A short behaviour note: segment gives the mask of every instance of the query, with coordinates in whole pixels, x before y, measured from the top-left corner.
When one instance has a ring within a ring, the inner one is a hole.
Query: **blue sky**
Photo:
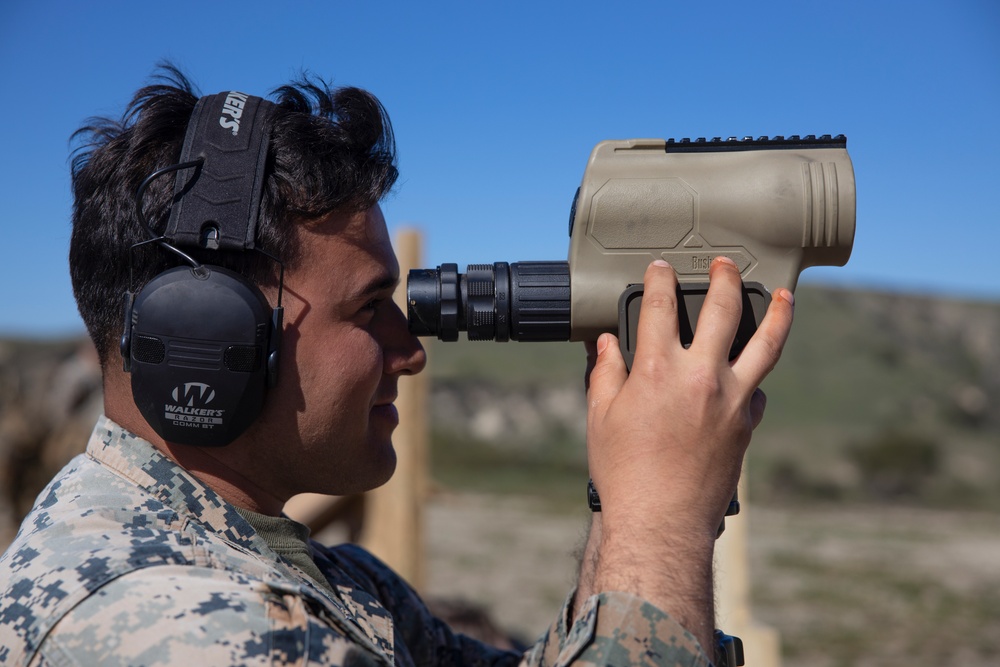
[[[305,69],[340,83],[366,87],[382,99],[395,125],[402,178],[384,208],[390,227],[417,225],[426,232],[426,264],[565,259],[568,208],[593,144],[607,138],[846,134],[857,177],[857,237],[853,256],[847,267],[808,269],[802,281],[1000,300],[1000,130],[1000,4],[992,0],[793,2],[341,2],[68,2],[8,0],[0,8],[0,126],[5,131],[4,159],[0,161],[0,210],[5,252],[0,270],[6,305],[0,312],[0,334],[59,335],[82,330],[72,298],[66,263],[69,233],[68,137],[90,115],[117,115],[162,58],[176,62],[206,94],[230,88],[263,95]]]

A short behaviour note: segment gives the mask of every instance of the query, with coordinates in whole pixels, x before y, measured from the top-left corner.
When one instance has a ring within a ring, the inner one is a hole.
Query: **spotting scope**
[[[470,340],[563,341],[595,340],[604,331],[618,334],[627,362],[631,362],[644,270],[653,259],[664,259],[674,267],[679,281],[682,337],[689,343],[706,290],[711,261],[722,254],[736,262],[744,282],[744,313],[733,354],[747,341],[765,312],[772,292],[780,286],[794,291],[800,272],[809,266],[846,264],[855,236],[855,181],[845,135],[791,136],[666,140],[642,139],[602,141],[593,149],[569,213],[569,260],[504,262],[469,265],[463,274],[456,263],[409,271],[407,293],[410,332],[453,342],[463,330]]]

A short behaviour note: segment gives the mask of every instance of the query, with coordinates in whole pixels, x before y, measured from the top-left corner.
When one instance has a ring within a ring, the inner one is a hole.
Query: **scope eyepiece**
[[[565,341],[570,339],[570,282],[568,262],[561,261],[481,264],[468,265],[466,274],[459,273],[457,264],[445,263],[434,269],[414,269],[409,272],[407,287],[407,313],[410,332],[419,336],[435,336],[444,341],[456,341],[460,331],[466,331],[469,340],[520,341]]]

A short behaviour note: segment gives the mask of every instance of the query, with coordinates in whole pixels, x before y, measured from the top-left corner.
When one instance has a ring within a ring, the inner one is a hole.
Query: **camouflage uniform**
[[[572,623],[566,621],[566,610],[534,648],[524,656],[501,651],[454,633],[432,616],[407,584],[368,553],[353,545],[326,548],[312,541],[313,557],[335,594],[274,553],[232,506],[149,444],[104,417],[97,424],[85,454],[74,459],[43,491],[11,547],[0,559],[0,665],[492,665],[647,664],[708,665],[695,640],[659,609],[635,597],[618,592],[589,598]]]

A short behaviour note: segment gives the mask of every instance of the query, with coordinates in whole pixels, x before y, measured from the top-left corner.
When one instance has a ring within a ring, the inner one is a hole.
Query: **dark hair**
[[[177,257],[151,243],[131,251],[133,245],[150,238],[136,217],[134,200],[137,189],[150,173],[178,162],[189,119],[199,95],[185,76],[172,64],[160,64],[150,85],[138,90],[120,119],[92,118],[72,136],[78,146],[72,156],[73,226],[69,256],[71,277],[77,306],[104,365],[115,351],[123,322],[123,295],[127,290],[138,291],[155,275],[181,262]],[[385,196],[397,179],[395,145],[390,121],[380,102],[367,91],[351,87],[333,89],[323,80],[307,75],[275,90],[270,96],[277,106],[272,116],[269,152],[255,245],[291,266],[297,261],[297,224],[337,212],[354,213],[371,207]],[[262,286],[274,280],[276,266],[257,252],[191,251],[196,259],[235,270]],[[145,191],[143,209],[153,229],[162,233],[168,219],[174,179],[166,176],[153,181]]]

